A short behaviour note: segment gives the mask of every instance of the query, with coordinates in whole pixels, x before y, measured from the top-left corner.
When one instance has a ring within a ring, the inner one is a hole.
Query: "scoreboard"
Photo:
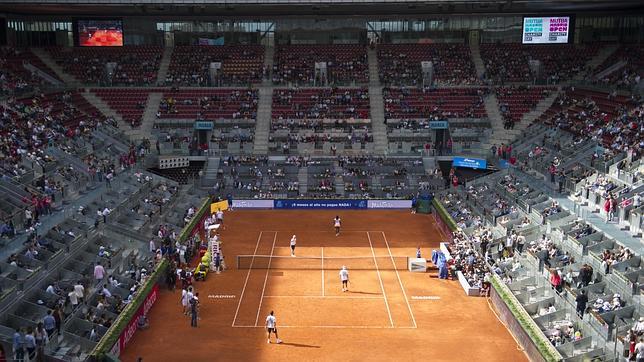
[[[570,17],[524,17],[523,22],[522,44],[555,44],[568,43],[570,30]]]

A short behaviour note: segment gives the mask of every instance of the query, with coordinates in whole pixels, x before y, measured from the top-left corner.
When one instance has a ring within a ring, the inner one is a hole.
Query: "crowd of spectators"
[[[488,91],[484,89],[472,88],[460,88],[438,89],[427,87],[421,89],[411,88],[394,88],[386,87],[382,89],[385,109],[385,119],[421,119],[440,120],[450,118],[480,118],[486,115],[484,103],[484,98]]]
[[[643,65],[642,60],[644,57],[644,49],[640,46],[633,44],[626,44],[620,46],[616,51],[594,70],[594,74],[597,75],[619,62],[624,62],[624,66],[611,73],[606,75],[600,79],[597,79],[598,83],[605,86],[614,86],[620,88],[625,88],[629,89],[636,85],[641,81]]]
[[[273,92],[273,108],[272,117],[280,122],[286,119],[361,119],[369,119],[369,97],[368,90],[363,88],[355,89],[332,88],[302,89],[294,87],[287,89],[278,89]]]
[[[275,84],[285,84],[292,83],[298,85],[346,85],[353,82],[358,83],[367,83],[369,75],[366,47],[358,44],[341,44],[339,45],[283,45],[276,48],[272,79]],[[317,62],[326,62],[327,82],[317,73],[315,68]]]
[[[209,119],[255,119],[257,115],[258,100],[259,98],[257,90],[243,90],[239,89],[221,90],[181,90],[174,88],[169,92],[164,93],[164,97],[160,103],[159,109],[156,116],[161,119],[166,118]]]
[[[121,47],[98,47],[50,48],[49,52],[57,63],[62,66],[64,71],[77,77],[80,81],[93,84],[114,85],[126,85],[135,86],[151,85],[155,83],[162,54],[162,48],[154,46],[125,46]],[[116,67],[111,75],[106,70],[107,63],[116,63]]]
[[[435,85],[473,85],[479,83],[468,45],[461,44],[437,43],[435,44],[382,44],[378,46],[379,80],[387,85],[396,85],[419,86],[423,85],[423,73],[421,63],[425,61],[432,62]]]
[[[223,45],[221,46],[176,46],[173,51],[168,71],[165,80],[165,85],[184,86],[210,86],[233,85],[246,85],[261,82],[266,71],[263,67],[264,47],[257,45]],[[210,69],[211,63],[222,63],[214,79],[210,75]]]
[[[499,84],[510,82],[520,82],[533,80],[534,76],[529,64],[529,60],[538,60],[541,64],[541,77],[547,79],[550,84],[555,84],[568,79],[585,70],[587,62],[598,52],[599,48],[596,44],[580,45],[572,44],[550,45],[524,45],[517,43],[483,43],[480,50],[485,67],[485,78]]]
[[[579,91],[572,87],[565,93],[560,95],[554,103],[563,109],[551,117],[547,122],[586,138],[592,138],[604,146],[603,154],[598,154],[597,158],[609,159],[622,152],[627,154],[632,161],[640,158],[644,147],[644,102],[640,99],[635,98],[631,99],[620,98],[613,93],[599,93]]]

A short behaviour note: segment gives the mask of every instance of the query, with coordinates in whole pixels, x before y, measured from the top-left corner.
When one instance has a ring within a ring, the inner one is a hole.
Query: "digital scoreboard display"
[[[560,44],[569,42],[569,36],[571,28],[571,18],[563,16],[564,17],[524,17],[523,23],[522,44]]]
[[[102,46],[123,46],[123,28],[121,20],[108,20],[76,20],[76,28],[78,43],[79,46],[89,47]]]

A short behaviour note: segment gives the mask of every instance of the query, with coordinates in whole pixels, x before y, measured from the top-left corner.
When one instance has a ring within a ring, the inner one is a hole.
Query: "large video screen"
[[[571,18],[566,16],[560,17],[524,17],[523,22],[523,29],[522,40],[523,44],[553,44],[568,43],[571,26]]]
[[[76,29],[78,36],[78,45],[90,47],[99,46],[123,46],[123,33],[122,20],[112,20],[76,20]]]

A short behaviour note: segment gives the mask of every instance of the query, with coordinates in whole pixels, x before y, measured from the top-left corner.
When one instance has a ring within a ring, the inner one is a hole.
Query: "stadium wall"
[[[242,209],[407,209],[411,208],[412,200],[398,200],[376,199],[372,200],[358,199],[286,199],[264,200],[257,200],[251,199],[249,200],[233,200],[233,208]]]

